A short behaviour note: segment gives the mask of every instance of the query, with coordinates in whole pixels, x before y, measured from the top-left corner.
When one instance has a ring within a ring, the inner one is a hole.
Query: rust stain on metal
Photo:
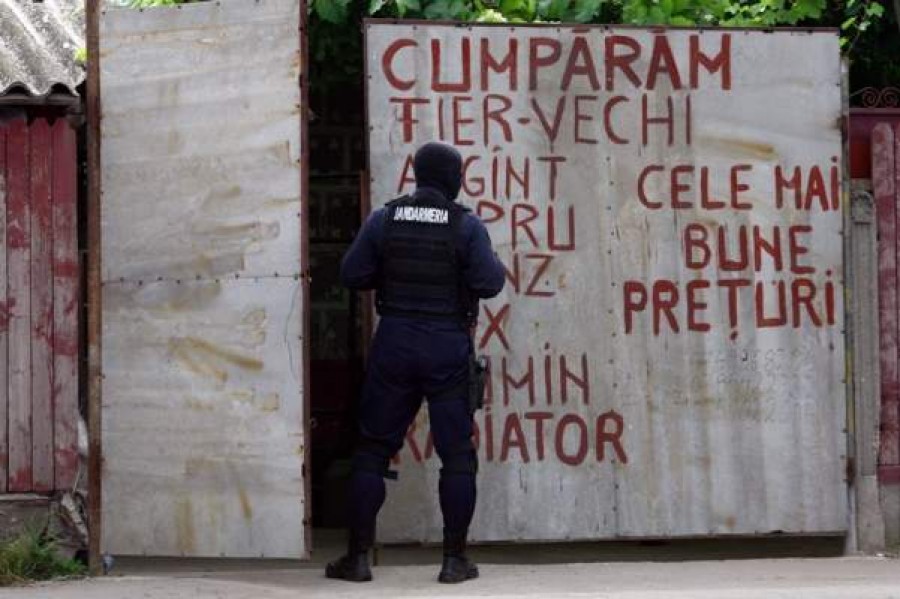
[[[238,484],[238,491],[239,499],[243,516],[247,520],[252,519],[253,513],[252,507],[248,496],[246,491],[243,485]]]
[[[188,497],[183,497],[176,502],[174,514],[177,545],[182,554],[188,555],[194,552],[196,543],[196,532],[193,519],[193,510],[191,502]]]
[[[265,412],[277,412],[281,405],[281,400],[277,393],[270,393],[261,399],[259,407],[260,411]]]
[[[766,143],[742,139],[724,138],[704,137],[703,141],[711,147],[727,154],[731,154],[743,157],[749,157],[764,161],[768,161],[775,160],[778,156],[774,146]]]
[[[213,301],[222,293],[221,282],[206,282],[202,285],[178,286],[167,289],[160,298],[154,295],[152,300],[148,297],[146,301],[155,308],[171,311],[180,311],[197,310],[209,305]]]
[[[194,397],[189,397],[186,401],[186,406],[190,409],[197,411],[214,411],[216,408],[216,403],[209,401],[204,401]]]
[[[221,367],[222,363],[253,371],[261,371],[264,365],[262,361],[215,345],[207,341],[193,337],[171,338],[169,345],[172,355],[195,373],[215,379],[224,383],[228,378],[227,370]]]

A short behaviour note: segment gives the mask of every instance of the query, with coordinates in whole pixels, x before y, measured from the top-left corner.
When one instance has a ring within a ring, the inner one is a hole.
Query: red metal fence
[[[879,460],[879,480],[883,483],[900,484],[900,319],[897,314],[900,309],[900,281],[897,270],[900,259],[900,228],[897,223],[900,218],[900,124],[881,122],[874,126],[871,135],[871,176],[878,217],[878,251],[880,338],[880,361],[882,390],[881,441]]]
[[[47,492],[72,487],[77,470],[78,366],[78,261],[76,231],[76,136],[65,119],[27,121],[22,118],[0,123],[0,493]]]

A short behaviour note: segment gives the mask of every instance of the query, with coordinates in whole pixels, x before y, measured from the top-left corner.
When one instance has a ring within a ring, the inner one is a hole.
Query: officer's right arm
[[[482,222],[475,215],[468,214],[471,231],[468,238],[466,262],[464,274],[469,289],[478,299],[487,299],[498,295],[505,285],[505,269],[493,250],[490,238],[486,228]]]
[[[376,288],[378,281],[378,268],[384,211],[380,208],[371,214],[342,260],[340,275],[341,282],[346,287],[357,290],[367,290]]]

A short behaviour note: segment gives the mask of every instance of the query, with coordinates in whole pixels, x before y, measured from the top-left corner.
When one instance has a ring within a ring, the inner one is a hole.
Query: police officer
[[[401,448],[407,431],[419,409],[423,398],[427,398],[434,447],[442,463],[438,493],[444,522],[444,556],[439,581],[451,584],[478,577],[478,569],[465,555],[466,539],[476,500],[477,457],[472,441],[473,425],[468,396],[469,359],[473,349],[470,332],[477,315],[479,299],[496,296],[504,286],[504,269],[493,252],[487,231],[481,221],[466,208],[455,202],[462,183],[462,160],[455,148],[430,142],[419,149],[414,158],[416,192],[393,201],[371,214],[341,263],[341,280],[346,287],[358,290],[376,289],[376,307],[380,320],[373,342],[360,407],[360,443],[353,457],[349,494],[349,545],[347,554],[326,566],[327,577],[359,582],[372,580],[367,554],[374,543],[376,518],[386,496],[384,477],[392,477],[388,462]]]

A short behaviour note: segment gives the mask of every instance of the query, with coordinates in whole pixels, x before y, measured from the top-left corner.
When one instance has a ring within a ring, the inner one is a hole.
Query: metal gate
[[[76,136],[65,119],[29,121],[23,116],[0,123],[0,493],[45,493],[72,488],[78,470],[77,435],[78,407],[78,297],[79,267],[76,236]]]
[[[308,554],[306,485],[307,427],[304,318],[306,309],[305,239],[301,224],[304,111],[301,30],[303,4],[300,0],[227,0],[142,11],[108,10],[101,21],[103,238],[103,551],[119,554],[299,558]]]
[[[486,409],[477,416],[481,487],[471,536],[478,541],[737,535],[779,532],[840,534],[847,529],[845,351],[843,290],[842,102],[838,37],[834,32],[635,29],[591,27],[368,22],[366,29],[370,166],[373,206],[412,189],[411,155],[422,142],[438,139],[457,145],[464,158],[463,199],[483,218],[508,273],[505,292],[483,304],[475,345],[492,360]],[[383,541],[437,540],[442,523],[433,491],[438,471],[424,413],[419,417],[399,458],[400,479],[388,500],[379,533]]]

